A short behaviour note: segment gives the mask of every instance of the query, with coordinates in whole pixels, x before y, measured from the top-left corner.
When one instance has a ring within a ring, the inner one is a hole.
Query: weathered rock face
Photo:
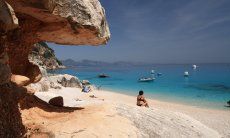
[[[24,76],[18,75],[12,75],[11,77],[11,81],[18,85],[19,86],[24,86],[28,84],[30,80],[28,80],[30,79]]]
[[[31,84],[27,86],[33,88],[35,92],[45,92],[49,90],[50,88],[55,89],[60,89],[63,87],[61,86],[66,87],[71,87],[82,88],[82,84],[80,80],[76,77],[71,75],[65,74],[60,74],[56,75],[48,76],[42,78],[39,82],[35,83],[31,83]]]
[[[6,36],[4,44],[1,44],[2,49],[0,51],[4,51],[3,45],[5,45],[7,49],[7,53],[9,57],[9,63],[11,70],[13,74],[21,75],[25,76],[29,78],[31,82],[36,82],[41,79],[40,71],[38,67],[28,61],[28,55],[31,51],[34,44],[38,42],[45,41],[54,42],[59,44],[80,45],[97,45],[104,44],[109,40],[110,35],[104,11],[100,4],[97,0],[49,0],[45,1],[35,0],[29,0],[25,1],[17,0],[5,0],[10,4],[7,4],[1,0],[3,4],[12,6],[12,8],[8,8],[11,6],[4,6],[7,8],[2,8],[1,17],[0,16],[2,23],[1,27],[4,32],[8,31],[5,35]],[[18,20],[19,27],[16,29]],[[10,18],[5,21],[6,17]],[[10,28],[15,30],[9,31]],[[11,23],[11,25],[7,24]]]
[[[47,44],[43,42],[38,43],[34,44],[32,51],[29,55],[29,58],[30,62],[31,62],[46,69],[52,69],[63,68],[62,63],[55,57],[54,50],[50,48],[49,48]]]
[[[61,79],[60,79],[56,81],[62,85],[62,86],[67,87],[75,87],[82,88],[82,84],[78,78],[77,77],[66,74],[64,75],[59,75]]]
[[[21,95],[20,94],[24,93],[27,91],[23,88],[18,88],[18,86],[9,84],[10,85],[1,85],[0,90],[0,137],[3,138],[22,138],[26,131],[25,126],[24,127],[22,123],[21,114],[18,105],[19,100],[21,99]]]
[[[104,11],[98,0],[0,0],[0,73],[1,77],[0,82],[0,107],[4,110],[0,110],[0,115],[2,115],[0,119],[0,137],[22,137],[25,132],[20,120],[20,113],[17,104],[18,100],[14,100],[14,95],[11,91],[18,93],[20,92],[18,87],[14,88],[8,86],[12,85],[10,81],[12,74],[24,76],[28,78],[30,82],[36,82],[40,80],[42,76],[40,70],[37,65],[29,62],[28,56],[32,49],[34,44],[39,42],[46,41],[60,44],[79,45],[97,45],[104,44],[110,39],[110,35]]]
[[[3,85],[9,82],[10,80],[11,75],[11,71],[8,62],[9,64],[9,58],[7,52],[8,48],[7,41],[7,32],[12,30],[18,27],[18,21],[12,8],[9,4],[5,3],[5,1],[0,0],[0,73],[1,77],[0,81],[0,85]]]
[[[1,0],[0,3],[0,16],[1,26],[2,30],[6,30],[6,31],[14,29],[18,27],[18,20],[16,16],[15,17],[15,13],[11,6],[7,3],[4,2],[6,1]]]
[[[9,82],[10,81],[11,73],[9,66],[4,64],[0,63],[0,77],[1,75],[0,80],[0,85],[2,85]]]
[[[34,34],[39,41],[48,41],[57,43],[61,44],[86,45],[86,44],[91,45],[96,45],[105,44],[108,40],[110,36],[108,26],[105,17],[104,9],[101,7],[100,3],[96,0],[45,0],[47,1],[41,0],[29,0],[25,1],[19,0],[6,0],[12,6],[16,13],[19,13],[26,18],[32,17],[35,21],[33,25],[36,28],[29,28],[36,30]],[[20,18],[19,23],[20,25]]]

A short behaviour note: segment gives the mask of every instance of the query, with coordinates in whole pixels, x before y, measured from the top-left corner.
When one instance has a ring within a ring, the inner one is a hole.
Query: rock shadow
[[[30,94],[25,94],[24,98],[20,101],[20,106],[22,110],[25,109],[34,108],[32,107],[37,107],[47,112],[73,112],[77,110],[81,110],[85,108],[81,107],[59,107],[51,105],[35,96],[36,95]]]
[[[0,137],[4,137],[8,138],[12,137],[17,138],[25,137],[24,136],[26,132],[25,126],[23,125],[21,115],[19,108],[18,103],[20,99],[20,93],[25,93],[26,91],[26,89],[17,87],[15,84],[12,84],[8,83],[10,84],[5,84],[0,86]]]
[[[77,110],[81,110],[85,108],[77,107],[56,107],[49,104],[36,97],[35,95],[31,94],[28,93],[26,88],[20,87],[13,83],[9,83],[9,84],[0,85],[0,137],[7,137],[5,138],[11,137],[18,138],[25,137],[25,136],[27,132],[26,128],[23,124],[20,110],[34,108],[32,107],[37,107],[47,112],[73,112]]]

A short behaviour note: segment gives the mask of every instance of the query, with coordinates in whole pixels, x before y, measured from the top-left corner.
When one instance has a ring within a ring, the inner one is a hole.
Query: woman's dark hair
[[[139,95],[143,95],[144,93],[141,89],[139,92]]]

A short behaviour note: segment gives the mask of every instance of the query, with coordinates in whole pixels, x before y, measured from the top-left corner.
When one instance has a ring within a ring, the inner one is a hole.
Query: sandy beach
[[[136,106],[136,97],[120,94],[113,92],[101,90],[93,90],[93,92],[87,93],[82,93],[79,88],[64,88],[59,90],[51,89],[47,92],[36,92],[35,95],[44,101],[48,102],[50,98],[57,96],[62,96],[64,99],[64,106],[71,107],[81,107],[81,109],[68,112],[49,112],[43,109],[35,107],[27,110],[22,110],[22,118],[25,125],[32,130],[38,129],[42,132],[46,132],[53,136],[60,138],[65,137],[141,137],[198,137],[216,138],[221,137],[230,137],[230,111],[226,110],[203,109],[186,105],[165,102],[147,99],[150,105],[150,108],[140,107]],[[34,137],[43,135],[43,133],[37,134]],[[95,97],[91,98],[93,94]]]

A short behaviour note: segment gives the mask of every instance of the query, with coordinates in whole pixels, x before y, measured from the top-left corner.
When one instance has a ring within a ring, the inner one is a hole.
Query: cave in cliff
[[[27,81],[22,85],[26,85],[30,83],[39,81],[42,77],[38,66],[28,61],[28,56],[32,49],[34,44],[40,42],[52,42],[64,45],[97,45],[106,44],[110,37],[110,34],[107,22],[105,16],[105,11],[98,0],[49,0],[45,1],[35,0],[29,0],[25,1],[19,0],[0,0],[0,137],[24,137],[27,129],[23,126],[20,114],[20,102],[27,94],[27,90],[21,85],[21,81]],[[17,75],[16,80],[11,77]]]

